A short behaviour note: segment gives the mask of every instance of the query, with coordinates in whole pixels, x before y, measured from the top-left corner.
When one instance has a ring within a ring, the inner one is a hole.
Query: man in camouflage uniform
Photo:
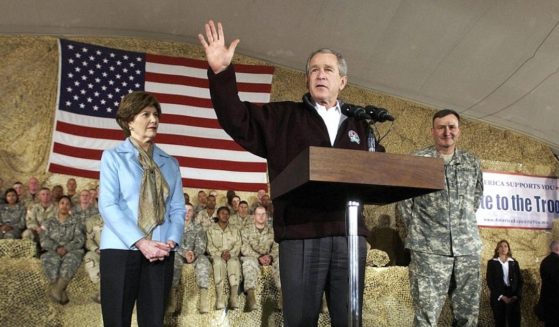
[[[103,227],[103,220],[100,214],[98,213],[88,217],[85,221],[85,226],[86,236],[85,247],[87,251],[84,257],[84,263],[85,269],[91,281],[95,284],[97,289],[99,290],[100,276],[100,270],[99,266],[100,256],[100,248],[101,234]],[[98,291],[93,297],[94,302],[100,303],[100,292]]]
[[[228,276],[230,288],[230,293],[229,306],[232,310],[238,308],[238,289],[241,278],[241,269],[239,259],[241,244],[241,237],[238,230],[228,224],[229,216],[229,209],[224,206],[217,209],[218,222],[209,226],[207,233],[208,242],[207,251],[209,253],[213,266],[215,286],[216,288],[216,309],[222,309],[225,307],[224,298],[224,287],[223,282]]]
[[[85,226],[87,219],[91,216],[99,214],[99,211],[97,207],[95,207],[91,200],[89,191],[85,189],[79,192],[79,201],[73,206],[72,211],[72,216],[82,223]]]
[[[211,265],[209,259],[205,254],[207,246],[207,236],[201,225],[194,223],[192,218],[194,214],[193,207],[190,203],[186,205],[185,226],[182,241],[177,250],[177,255],[175,255],[173,280],[169,303],[166,311],[173,314],[176,310],[177,297],[178,289],[182,274],[182,268],[185,263],[194,265],[197,285],[199,289],[200,296],[198,309],[200,313],[205,313],[209,312],[208,288],[211,271]]]
[[[217,213],[215,209],[216,205],[216,197],[213,195],[208,195],[207,200],[206,207],[199,212],[195,218],[195,223],[201,225],[206,232],[209,227],[215,223],[215,218],[217,217]]]
[[[248,203],[246,201],[242,200],[243,201],[240,201],[237,207],[238,208],[237,213],[234,214],[230,216],[229,222],[232,226],[236,227],[238,230],[242,230],[246,225],[250,225],[253,221],[253,217],[250,216],[249,213]]]
[[[77,192],[77,183],[75,179],[76,178],[70,178],[67,180],[66,189],[66,195],[70,197],[73,206],[80,204],[80,193]]]
[[[281,286],[279,276],[279,250],[278,245],[274,240],[274,235],[273,228],[269,225],[265,207],[259,206],[255,210],[253,223],[246,224],[241,231],[242,242],[241,251],[242,257],[241,257],[244,286],[247,293],[247,310],[250,311],[254,310],[256,306],[255,291],[258,279],[261,273],[261,266],[273,266],[273,275],[276,288],[281,291]],[[281,295],[279,298],[278,305],[281,303]],[[246,205],[247,209],[248,212],[248,205]]]
[[[65,304],[69,301],[65,290],[71,279],[75,274],[81,263],[84,251],[83,248],[85,239],[82,224],[75,219],[70,215],[71,201],[69,197],[63,196],[59,201],[57,215],[49,218],[45,221],[43,226],[44,230],[40,235],[40,241],[42,248],[47,251],[41,255],[41,259],[45,273],[50,283],[50,294],[53,299],[61,304]]]
[[[42,225],[46,219],[55,216],[56,211],[56,207],[51,201],[51,197],[50,190],[44,186],[39,192],[39,200],[40,202],[32,206],[28,211],[26,217],[26,230],[22,234],[22,239],[29,239],[39,243],[39,235],[43,232]]]
[[[415,309],[414,326],[436,326],[447,295],[449,293],[454,315],[453,326],[477,326],[481,285],[480,272],[481,243],[475,215],[483,190],[482,174],[479,160],[469,153],[455,148],[460,135],[459,116],[454,110],[445,109],[436,113],[433,118],[432,133],[435,145],[417,152],[418,156],[443,158],[444,162],[445,176],[445,189],[440,191],[406,200],[398,204],[398,209],[406,225],[407,231],[406,247],[411,250],[411,262],[409,267],[411,292]]]

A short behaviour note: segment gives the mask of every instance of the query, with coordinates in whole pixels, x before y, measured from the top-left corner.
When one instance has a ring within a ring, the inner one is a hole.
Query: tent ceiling
[[[325,0],[321,1],[269,1],[239,0],[235,1],[149,0],[80,0],[3,0],[0,4],[0,11],[4,13],[0,25],[0,34],[29,34],[131,36],[176,40],[195,43],[205,21],[211,18],[224,23],[227,40],[236,37],[242,39],[237,52],[299,70],[303,68],[308,52],[321,47],[333,47],[343,52],[348,60],[350,83],[437,108],[451,107],[466,116],[529,135],[550,145],[555,152],[559,152],[559,2],[552,0],[510,1],[457,0],[445,1],[382,0],[352,1]]]

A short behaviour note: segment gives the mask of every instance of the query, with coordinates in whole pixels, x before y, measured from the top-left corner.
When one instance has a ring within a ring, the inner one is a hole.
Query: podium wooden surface
[[[271,195],[273,199],[288,197],[299,202],[312,201],[330,202],[335,201],[343,206],[349,200],[358,201],[364,204],[386,204],[394,202],[440,190],[444,188],[444,165],[442,159],[407,155],[321,147],[310,147],[298,155],[271,183]]]

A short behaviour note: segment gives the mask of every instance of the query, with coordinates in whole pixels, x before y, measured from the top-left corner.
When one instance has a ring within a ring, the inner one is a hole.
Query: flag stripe
[[[118,103],[123,95],[136,90],[144,90],[154,95],[161,103],[162,115],[155,141],[159,147],[177,159],[179,163],[184,186],[209,189],[229,189],[241,191],[254,191],[267,188],[267,166],[265,160],[244,150],[225,133],[218,122],[209,95],[207,75],[208,66],[205,61],[119,50],[60,39],[59,43],[60,57],[59,85],[51,154],[49,158],[49,172],[92,178],[97,178],[102,151],[117,146],[125,136],[115,120]],[[239,95],[244,102],[265,103],[269,101],[274,68],[269,66],[235,65]]]

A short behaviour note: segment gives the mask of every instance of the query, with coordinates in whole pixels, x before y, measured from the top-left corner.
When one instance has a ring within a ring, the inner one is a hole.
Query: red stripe
[[[209,83],[207,79],[203,79],[194,77],[186,76],[165,74],[149,72],[145,72],[145,80],[151,82],[170,84],[182,85],[202,88],[209,89]],[[267,83],[260,83],[238,82],[237,87],[238,91],[242,92],[265,93],[267,94],[271,92],[271,84]]]
[[[101,160],[102,150],[91,149],[83,148],[79,148],[59,143],[55,142],[53,146],[53,153],[57,153],[62,154],[67,156],[80,158],[92,160]]]
[[[160,122],[163,123],[185,125],[198,127],[202,127],[218,129],[222,129],[219,123],[216,119],[195,117],[182,115],[170,114],[162,114]]]
[[[183,187],[198,189],[209,189],[226,190],[230,190],[252,192],[256,192],[261,189],[268,190],[268,185],[264,183],[241,183],[218,181],[200,180],[187,178],[183,178]]]
[[[63,166],[57,164],[51,163],[48,170],[49,172],[56,173],[64,174],[68,175],[88,178],[93,179],[99,179],[99,172],[82,169],[74,168]]]
[[[177,65],[191,67],[195,68],[206,69],[209,67],[206,61],[202,60],[193,59],[187,58],[183,58],[152,54],[146,53],[146,61],[156,63],[162,64]],[[235,64],[235,71],[237,72],[257,74],[266,74],[270,75],[274,73],[274,67],[272,66],[253,65],[239,64]]]
[[[90,138],[101,139],[120,140],[124,139],[124,133],[120,130],[115,130],[102,128],[88,127],[81,126],[68,123],[57,120],[55,130],[58,131],[73,135],[81,136]]]
[[[156,138],[156,142],[162,144],[167,144],[205,148],[210,148],[207,150],[218,149],[246,152],[242,147],[232,140],[227,140],[213,139],[171,134],[158,134]],[[81,136],[90,138],[114,140],[124,140],[124,135],[122,131],[80,126],[58,121],[56,126],[56,130],[62,132],[72,135]]]
[[[158,99],[160,103],[167,103],[174,104],[195,106],[196,107],[213,108],[213,105],[210,99],[192,97],[190,96],[177,95],[160,93],[152,92],[148,92]]]
[[[222,160],[207,159],[179,156],[173,156],[178,160],[180,167],[219,170],[237,172],[245,172],[266,173],[266,163],[262,162],[246,162]],[[58,143],[55,143],[53,147],[53,153],[56,153],[67,156],[91,160],[100,160],[102,155],[103,150],[96,150],[92,149],[78,148],[71,146]]]

